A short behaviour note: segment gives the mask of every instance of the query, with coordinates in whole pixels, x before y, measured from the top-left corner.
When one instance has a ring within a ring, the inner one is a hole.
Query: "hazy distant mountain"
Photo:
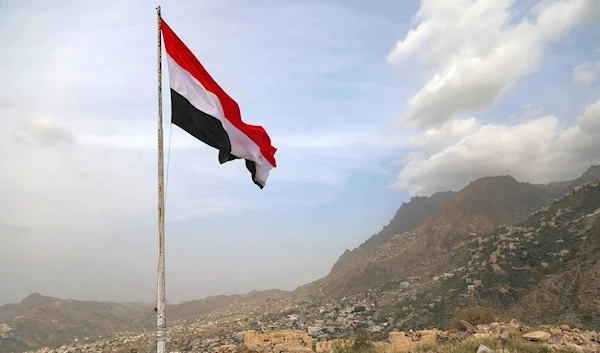
[[[146,304],[122,304],[110,302],[96,302],[78,301],[69,299],[65,300],[43,296],[37,292],[30,295],[17,304],[7,304],[0,307],[0,323],[7,324],[10,328],[10,332],[6,333],[6,338],[0,340],[0,352],[20,351],[45,346],[59,345],[78,337],[97,336],[109,334],[121,329],[150,329],[155,321],[153,306]]]
[[[191,319],[226,307],[237,303],[250,302],[254,300],[262,300],[268,298],[275,298],[286,295],[288,292],[276,289],[270,289],[272,290],[259,291],[255,291],[242,295],[227,295],[213,296],[202,299],[183,302],[176,305],[170,305],[166,308],[169,314],[169,318],[178,319]]]
[[[98,339],[98,336],[110,335],[120,331],[146,331],[155,328],[156,322],[155,303],[135,303],[123,304],[111,302],[81,301],[48,297],[35,292],[16,304],[7,304],[0,307],[0,330],[5,323],[10,329],[6,332],[0,332],[0,353],[16,352],[49,346],[58,346],[74,340]],[[254,291],[244,295],[216,296],[167,306],[169,320],[176,320],[198,317],[234,304],[244,302],[282,295],[285,291],[275,290]]]

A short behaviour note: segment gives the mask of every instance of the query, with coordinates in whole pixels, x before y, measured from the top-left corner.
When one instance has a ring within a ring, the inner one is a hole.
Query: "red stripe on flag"
[[[161,17],[161,25],[165,47],[168,54],[177,64],[187,71],[203,85],[205,89],[213,93],[219,100],[223,108],[225,117],[238,129],[256,143],[265,159],[271,163],[273,167],[277,167],[274,155],[277,149],[271,145],[271,141],[269,136],[262,126],[250,125],[242,121],[239,106],[213,79],[195,56],[171,29]]]

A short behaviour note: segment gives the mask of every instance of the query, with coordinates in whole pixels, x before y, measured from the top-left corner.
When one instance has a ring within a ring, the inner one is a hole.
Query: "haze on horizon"
[[[245,122],[264,126],[272,138],[278,164],[263,191],[252,184],[242,162],[219,165],[216,152],[174,127],[164,126],[171,145],[166,210],[167,262],[167,300],[172,303],[213,295],[239,293],[270,288],[291,289],[326,275],[344,249],[352,249],[385,226],[401,204],[412,196],[459,189],[478,177],[509,174],[520,181],[538,183],[574,179],[600,159],[600,2],[593,0],[504,0],[485,2],[470,0],[360,1],[356,0],[220,1],[165,0],[161,4],[164,18],[222,86],[239,103]],[[0,303],[15,302],[32,293],[84,300],[151,301],[155,299],[156,273],[156,6],[145,1],[68,2],[63,0],[0,1],[0,32],[6,34],[0,64],[0,161]],[[164,115],[168,122],[170,114],[168,89],[163,89]],[[168,88],[168,76],[163,75],[163,88]]]

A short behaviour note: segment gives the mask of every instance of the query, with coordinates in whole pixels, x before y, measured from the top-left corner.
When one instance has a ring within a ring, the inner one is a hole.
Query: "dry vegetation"
[[[356,339],[352,344],[347,344],[335,343],[333,346],[333,353],[385,353],[373,343],[367,335],[359,335]]]
[[[475,306],[473,307],[468,307],[456,310],[453,318],[450,323],[450,328],[463,329],[464,327],[461,321],[465,321],[473,325],[489,324],[497,320],[498,316],[493,309],[487,307],[479,306]]]

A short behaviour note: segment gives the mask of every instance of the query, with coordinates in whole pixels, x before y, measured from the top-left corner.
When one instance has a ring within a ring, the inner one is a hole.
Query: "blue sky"
[[[264,126],[272,137],[278,165],[262,191],[252,184],[242,162],[218,165],[216,153],[174,126],[171,137],[167,206],[167,300],[174,302],[206,296],[277,287],[289,289],[324,276],[346,248],[353,248],[386,225],[401,203],[416,195],[427,195],[440,190],[459,190],[471,180],[488,175],[509,174],[524,182],[544,182],[573,178],[600,161],[600,30],[600,4],[593,0],[514,1],[434,0],[410,1],[174,1],[161,1],[163,17],[214,77],[239,104],[246,122]],[[0,232],[2,267],[0,271],[0,302],[16,301],[33,291],[55,296],[103,300],[153,300],[155,291],[156,251],[156,6],[140,0],[124,2],[6,1],[0,2],[0,31],[9,33],[0,65],[4,84],[0,88],[0,155],[4,166],[0,178]],[[168,76],[164,74],[164,113],[169,118]]]

